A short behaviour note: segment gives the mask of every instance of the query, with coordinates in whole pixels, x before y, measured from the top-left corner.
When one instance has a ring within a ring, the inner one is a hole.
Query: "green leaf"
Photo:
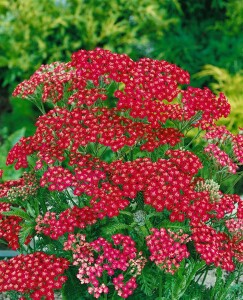
[[[27,220],[31,221],[32,219],[25,211],[19,208],[13,207],[12,206],[11,211],[2,212],[3,215],[10,216],[16,216],[21,218]]]
[[[68,279],[65,283],[62,289],[62,299],[65,300],[71,300],[69,299],[76,300],[83,300],[87,298],[83,296],[85,295],[83,294],[87,294],[87,293],[85,289],[88,286],[81,285],[80,281],[79,280],[76,276],[78,271],[77,268],[71,267],[67,270],[67,273]]]
[[[102,228],[102,232],[103,230],[104,234],[109,235],[109,236],[114,234],[118,232],[118,233],[124,230],[130,230],[132,229],[131,226],[121,223],[112,223],[114,224],[109,224],[109,225]]]
[[[25,223],[22,227],[19,234],[19,241],[21,245],[23,245],[28,237],[31,236],[33,236],[35,232],[35,227],[33,223],[28,223],[30,224],[26,223],[28,224]]]
[[[36,218],[38,215],[34,208],[33,209],[29,203],[27,203],[27,211],[30,216],[34,218]]]
[[[10,144],[10,147],[13,147],[20,139],[21,138],[25,135],[26,128],[22,128],[16,131],[8,137],[8,140]]]
[[[237,272],[230,273],[224,280],[224,275],[222,270],[221,268],[217,268],[216,273],[216,281],[214,287],[212,288],[210,296],[214,299],[221,300],[225,300],[229,294],[230,287],[237,275]]]
[[[178,271],[174,276],[175,280],[173,285],[172,288],[171,295],[172,293],[172,300],[178,300],[183,296],[190,285],[193,279],[194,279],[197,272],[204,267],[205,263],[202,261],[196,262],[192,260],[186,260],[186,263],[181,263],[180,267]]]
[[[155,291],[158,287],[158,282],[157,280],[158,274],[154,272],[155,271],[151,268],[146,268],[148,267],[144,268],[141,274],[138,278],[138,282],[141,289],[147,297],[148,296],[152,296]]]

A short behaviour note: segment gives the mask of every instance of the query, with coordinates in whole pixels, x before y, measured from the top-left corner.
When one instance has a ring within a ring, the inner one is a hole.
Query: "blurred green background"
[[[243,74],[242,70],[243,58],[243,0],[237,0],[145,0],[14,0],[0,0],[0,167],[4,163],[7,153],[14,143],[23,135],[31,135],[34,130],[34,123],[38,113],[32,105],[26,101],[11,98],[11,94],[16,85],[31,75],[40,65],[56,61],[70,61],[70,54],[82,48],[88,50],[97,47],[103,47],[119,53],[126,53],[136,60],[144,56],[156,59],[163,59],[176,64],[185,69],[192,75],[191,85],[198,87],[209,86],[217,93],[222,90],[228,97],[232,106],[232,116],[223,122],[229,129],[235,131],[238,126],[243,126],[243,97],[241,92],[243,84]],[[8,169],[4,179],[13,178],[12,169]],[[19,176],[17,172],[14,176]]]

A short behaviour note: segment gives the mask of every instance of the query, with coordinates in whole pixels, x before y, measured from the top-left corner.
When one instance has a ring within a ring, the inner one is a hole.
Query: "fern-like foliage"
[[[16,207],[12,207],[10,211],[2,212],[0,213],[6,216],[16,216],[21,218],[25,220],[31,221],[32,219],[25,211],[21,209]]]
[[[156,296],[158,293],[158,288],[160,283],[158,281],[158,275],[154,268],[152,267],[148,267],[148,266],[143,269],[142,274],[138,277],[138,281],[140,288],[144,294],[148,297],[154,297],[153,299],[155,299],[155,294]]]
[[[211,290],[211,294],[210,292],[211,299],[224,300],[229,296],[229,293],[230,287],[233,282],[236,278],[237,275],[236,272],[233,272],[228,275],[224,278],[224,274],[225,275],[222,270],[223,269],[217,268],[216,273],[216,282],[212,289]]]
[[[62,289],[62,299],[65,300],[70,300],[68,299],[77,300],[81,300],[90,299],[90,295],[87,293],[87,289],[85,285],[81,285],[81,284],[78,278],[76,277],[78,270],[77,268],[72,266],[67,271],[68,279],[65,283]]]

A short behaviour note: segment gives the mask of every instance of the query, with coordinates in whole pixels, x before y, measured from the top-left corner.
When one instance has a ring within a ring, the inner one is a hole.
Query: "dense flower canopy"
[[[223,94],[215,95],[207,88],[202,89],[189,87],[189,73],[170,63],[144,58],[136,62],[127,56],[100,49],[90,51],[81,50],[73,54],[70,62],[42,66],[27,80],[18,85],[12,95],[32,100],[44,114],[37,119],[35,133],[31,136],[22,138],[10,151],[7,158],[7,164],[14,164],[16,169],[25,168],[30,171],[17,180],[0,183],[0,196],[2,201],[0,207],[0,237],[6,240],[12,249],[21,249],[20,240],[26,244],[35,239],[61,246],[60,256],[65,252],[65,259],[58,261],[61,266],[56,274],[64,284],[66,277],[61,275],[70,263],[78,268],[77,277],[82,284],[89,284],[88,292],[97,298],[110,292],[109,285],[101,281],[104,274],[110,276],[115,291],[126,299],[137,287],[137,279],[148,261],[153,262],[161,269],[168,273],[174,274],[180,266],[181,261],[197,255],[207,264],[233,271],[237,263],[242,261],[242,231],[238,225],[242,220],[242,201],[239,196],[223,192],[221,185],[224,179],[236,173],[243,157],[242,134],[233,135],[224,127],[216,125],[216,121],[229,115],[230,106]],[[36,260],[35,269],[39,269],[42,263],[57,259],[46,255],[44,246],[41,253],[35,251],[23,261]],[[120,233],[103,238],[100,226],[118,221],[122,223]],[[26,288],[16,290],[33,295],[46,295],[38,285],[30,287],[26,284]],[[13,290],[16,286],[5,282],[10,279],[0,275],[0,291]],[[52,289],[62,287],[52,277],[52,286],[47,288],[51,300],[53,296]],[[4,268],[12,268],[11,262],[0,265],[4,274]],[[202,132],[205,136],[198,145],[196,139]],[[95,236],[90,228],[95,225],[99,236]],[[19,240],[26,226],[30,230]],[[173,224],[184,229],[172,231]],[[42,260],[43,254],[48,256]]]

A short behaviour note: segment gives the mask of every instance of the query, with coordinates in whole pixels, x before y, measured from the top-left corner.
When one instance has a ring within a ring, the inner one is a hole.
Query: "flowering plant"
[[[242,174],[236,170],[243,161],[243,134],[232,135],[225,127],[214,124],[218,119],[229,114],[231,107],[222,93],[217,97],[207,88],[202,89],[184,86],[189,84],[189,74],[175,65],[166,62],[143,58],[136,62],[125,55],[118,55],[102,48],[91,51],[82,50],[73,54],[71,62],[53,64],[42,66],[27,80],[18,85],[13,94],[32,101],[42,112],[36,123],[36,130],[33,136],[23,138],[9,151],[6,164],[15,164],[15,169],[24,168],[28,169],[20,179],[2,182],[0,186],[0,237],[7,242],[9,247],[22,253],[13,258],[0,261],[0,292],[10,291],[18,299],[54,299],[54,290],[62,289],[63,299],[87,299],[91,298],[112,299],[188,299],[188,293],[196,293],[189,299],[201,299],[198,290],[209,293],[212,298],[225,299],[231,282],[240,280],[243,257],[243,206],[239,195],[229,194],[227,182],[236,182]],[[217,271],[217,287],[207,290],[201,277],[214,267]],[[224,280],[221,269],[228,271]]]

